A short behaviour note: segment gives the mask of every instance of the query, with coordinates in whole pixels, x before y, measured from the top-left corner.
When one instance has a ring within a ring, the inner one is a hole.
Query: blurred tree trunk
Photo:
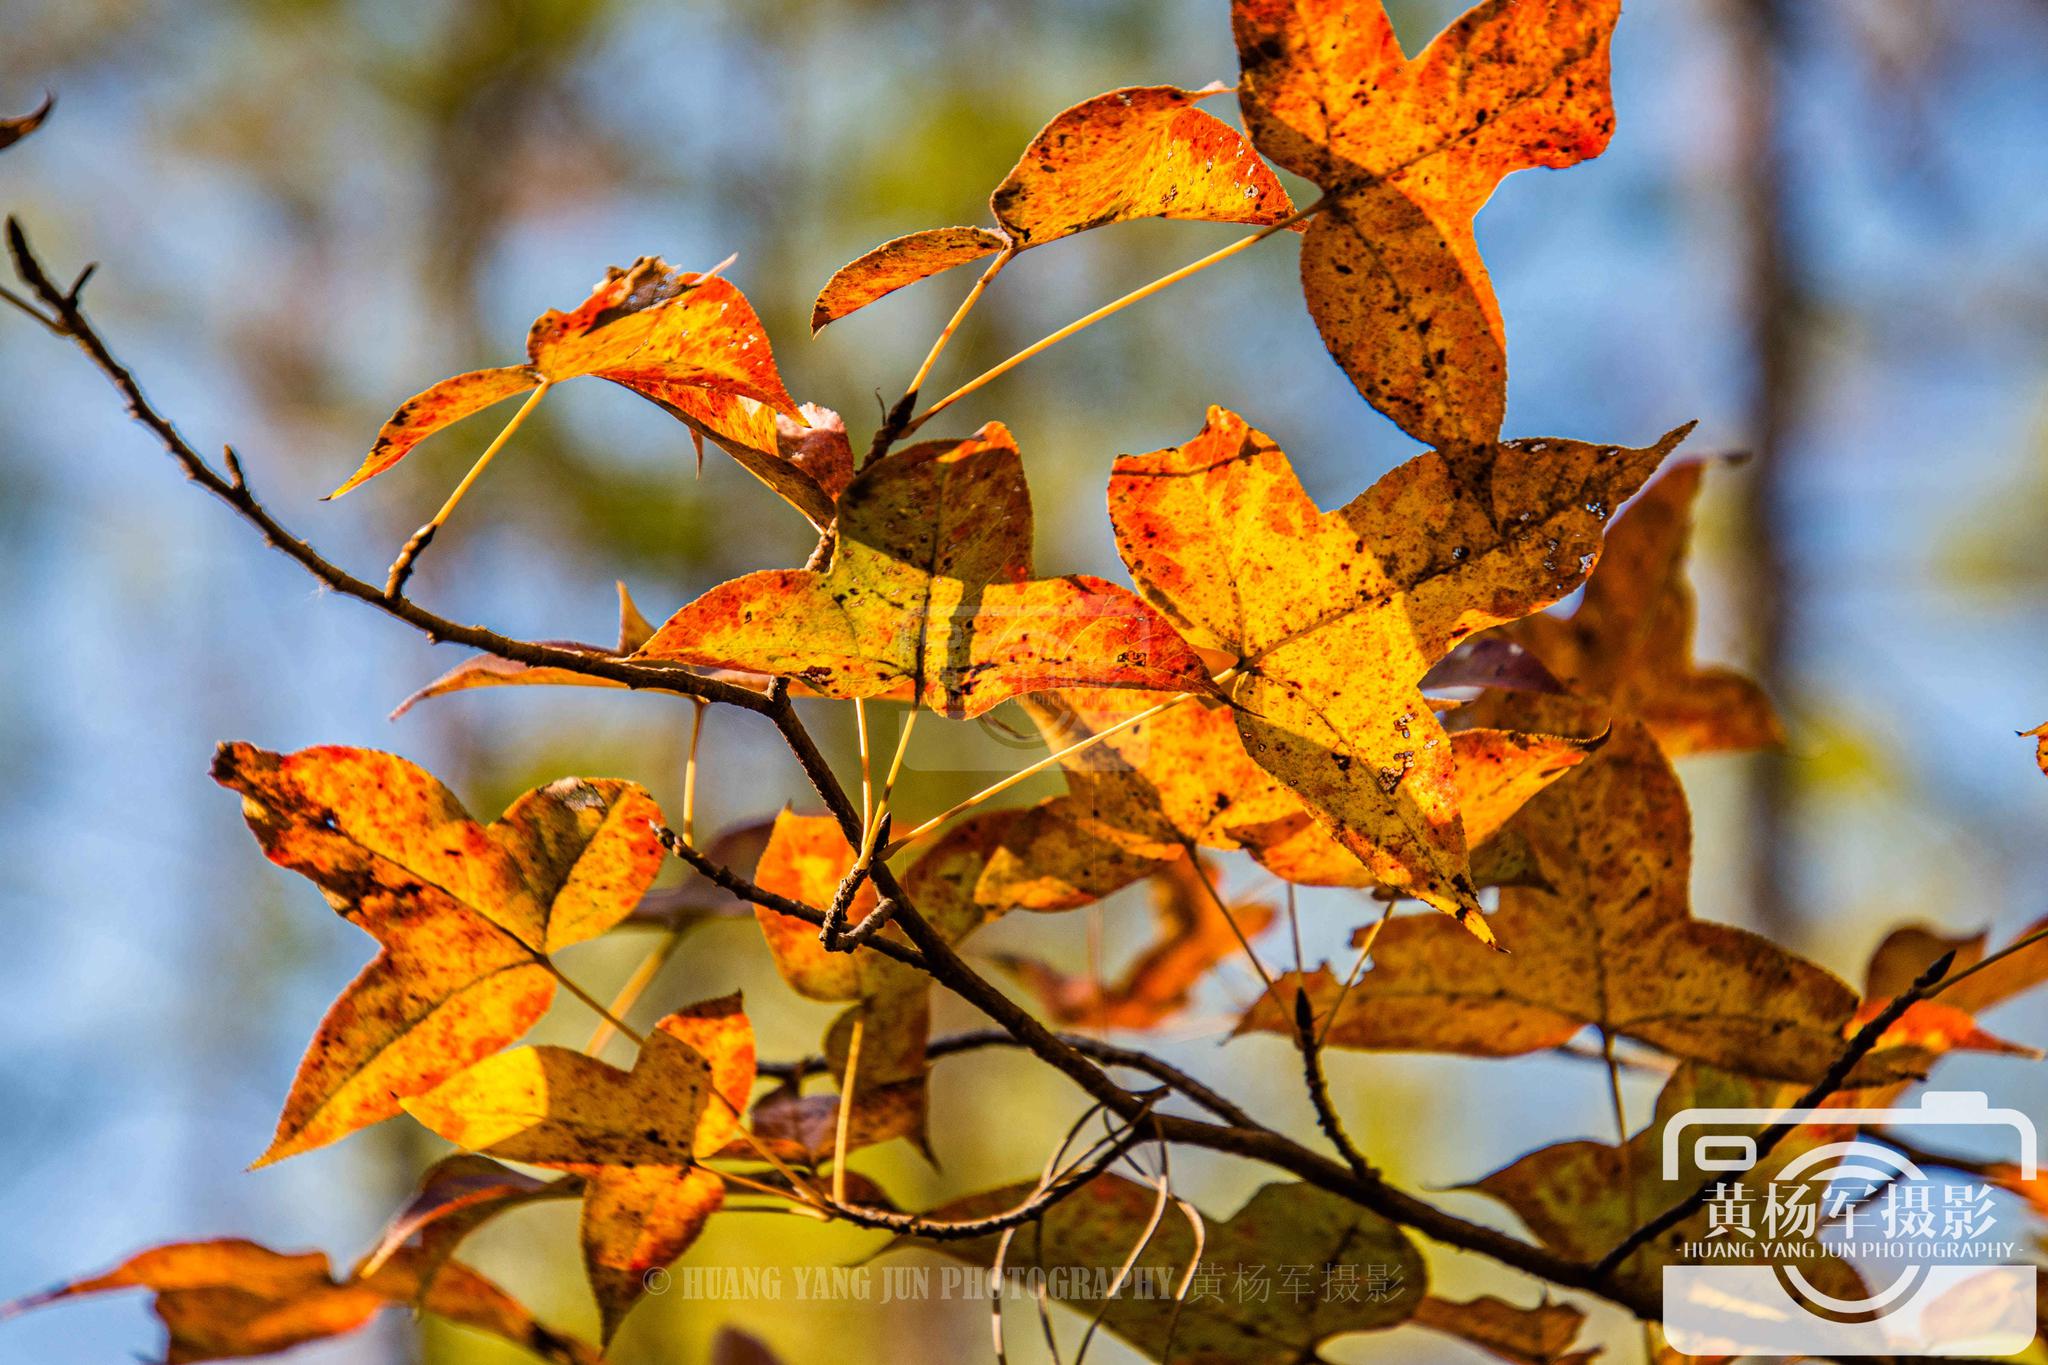
[[[1753,672],[1788,716],[1797,710],[1794,626],[1797,613],[1797,567],[1788,549],[1794,510],[1788,505],[1803,377],[1798,332],[1803,309],[1793,236],[1790,232],[1783,160],[1783,83],[1789,9],[1784,0],[1719,0],[1734,105],[1730,165],[1735,215],[1733,233],[1740,260],[1743,318],[1750,364],[1746,423],[1754,454],[1741,490],[1737,535],[1741,600],[1752,626]],[[1751,902],[1759,929],[1778,938],[1792,933],[1801,917],[1798,890],[1798,795],[1788,754],[1783,751],[1761,754],[1754,762],[1751,799]]]

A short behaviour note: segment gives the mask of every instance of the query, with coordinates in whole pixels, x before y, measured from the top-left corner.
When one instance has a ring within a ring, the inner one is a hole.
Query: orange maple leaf
[[[1472,231],[1472,219],[1501,179],[1520,168],[1568,166],[1604,151],[1615,122],[1608,77],[1610,40],[1620,0],[1487,0],[1458,19],[1413,60],[1406,58],[1379,0],[1234,0],[1233,17],[1241,68],[1240,100],[1249,136],[1266,157],[1320,185],[1327,195],[1302,244],[1301,274],[1308,305],[1332,355],[1369,402],[1427,445],[1493,441],[1500,432],[1506,391],[1505,327]]]

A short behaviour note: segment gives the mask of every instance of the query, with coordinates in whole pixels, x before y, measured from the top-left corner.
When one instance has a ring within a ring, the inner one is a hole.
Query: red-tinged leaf
[[[1406,462],[1344,507],[1325,514],[1309,499],[1280,448],[1234,413],[1212,407],[1205,430],[1183,446],[1118,458],[1109,493],[1119,548],[1139,588],[1199,648],[1217,648],[1242,661],[1227,688],[1238,728],[1252,758],[1285,784],[1382,883],[1443,909],[1485,939],[1457,808],[1452,751],[1418,684],[1464,638],[1554,603],[1582,583],[1599,552],[1603,517],[1591,509],[1613,506],[1636,490],[1688,428],[1640,451],[1546,438],[1426,454]]]
[[[1176,1365],[1292,1365],[1323,1358],[1317,1347],[1345,1334],[1391,1328],[1410,1318],[1426,1292],[1428,1271],[1420,1253],[1397,1226],[1353,1203],[1305,1184],[1270,1184],[1261,1188],[1229,1219],[1205,1218],[1206,1239],[1198,1261],[1223,1275],[1223,1288],[1176,1301],[1170,1291],[1127,1292],[1105,1303],[1103,1292],[1129,1256],[1146,1284],[1178,1286],[1198,1257],[1187,1220],[1170,1214],[1136,1254],[1158,1196],[1155,1188],[1106,1174],[1050,1208],[1029,1243],[1038,1266],[1065,1271],[1044,1281],[1056,1300],[1088,1316],[1102,1310],[1102,1325],[1151,1359],[1160,1359],[1170,1338]],[[1004,1212],[1032,1196],[1034,1186],[1021,1184],[977,1194],[931,1211],[935,1219],[969,1219]],[[935,1251],[983,1268],[994,1264],[998,1238],[930,1243]],[[1296,1267],[1298,1293],[1281,1289],[1282,1267]]]
[[[1238,902],[1225,914],[1212,890],[1203,890],[1198,877],[1216,886],[1214,870],[1185,857],[1167,864],[1153,876],[1151,906],[1156,926],[1153,938],[1111,983],[1090,976],[1065,974],[1033,958],[1004,955],[997,959],[1016,974],[1054,1024],[1092,1029],[1152,1030],[1187,1007],[1195,986],[1220,963],[1240,952],[1238,933],[1250,938],[1265,930],[1274,918],[1274,908],[1265,902]]]
[[[2048,982],[2048,939],[2016,951],[1943,990],[1938,998],[1914,1002],[1880,1039],[1879,1055],[1890,1049],[1903,1049],[1902,1058],[1917,1054],[1929,1061],[1947,1052],[1962,1050],[2040,1057],[2040,1050],[2005,1040],[1977,1026],[1976,1014]],[[1879,1014],[1938,958],[1953,951],[1952,975],[1974,967],[1986,957],[1988,935],[1981,933],[1950,938],[1926,926],[1912,925],[1891,932],[1874,951],[1867,968],[1863,1003],[1847,1028],[1851,1033]],[[2048,927],[2044,919],[2015,934],[2015,943]]]
[[[656,403],[704,438],[711,439],[821,527],[832,520],[831,498],[814,475],[786,456],[777,415],[802,420],[802,414],[780,379],[765,330],[742,292],[718,275],[677,271],[657,257],[641,257],[630,269],[611,268],[586,301],[570,312],[550,310],[535,321],[528,334],[526,366],[473,372],[444,382],[407,401],[384,427],[362,466],[329,497],[340,496],[395,465],[422,439],[489,404],[532,387],[590,375],[612,381]]]
[[[856,474],[854,456],[843,418],[836,411],[809,402],[800,405],[801,422],[781,413],[776,414],[777,450],[781,458],[815,483],[827,498],[835,502]]]
[[[450,791],[423,770],[393,755],[332,746],[279,756],[242,744],[225,744],[214,758],[214,780],[243,794],[245,817],[271,860],[316,882],[338,912],[376,938],[383,950],[330,1008],[301,1064],[263,1164],[329,1143],[399,1112],[401,1100],[427,1092],[461,1069],[516,1040],[547,1009],[555,987],[544,960],[549,952],[603,933],[632,910],[660,867],[664,854],[649,825],[662,819],[660,809],[637,785],[612,779],[566,779],[525,794],[491,827],[475,823]]]
[[[431,1282],[434,1272],[452,1256],[463,1239],[483,1223],[511,1209],[540,1201],[581,1196],[583,1183],[575,1176],[546,1180],[523,1174],[485,1157],[464,1153],[440,1159],[422,1175],[411,1198],[389,1221],[379,1242],[358,1266],[358,1274],[373,1274],[403,1248],[411,1248],[424,1282]]]
[[[1452,1336],[1512,1365],[1587,1365],[1601,1353],[1596,1349],[1572,1351],[1586,1315],[1570,1305],[1546,1301],[1532,1308],[1524,1308],[1492,1296],[1483,1296],[1463,1303],[1428,1295],[1418,1304],[1409,1324]]]
[[[0,117],[0,150],[10,147],[40,128],[54,108],[55,98],[54,93],[46,93],[42,103],[34,110],[24,116]]]
[[[904,286],[998,252],[1008,244],[1004,236],[983,228],[962,226],[921,231],[887,241],[839,269],[817,295],[810,322],[814,334],[831,323]]]
[[[1795,1081],[1816,1080],[1841,1050],[1842,1031],[1855,1007],[1853,992],[1835,976],[1748,931],[1690,917],[1690,822],[1684,794],[1655,740],[1639,722],[1624,721],[1598,752],[1532,800],[1509,826],[1530,844],[1549,888],[1507,888],[1491,923],[1513,955],[1481,952],[1452,926],[1433,917],[1397,917],[1378,934],[1373,969],[1360,979],[1327,1039],[1332,1046],[1504,1056],[1555,1047],[1588,1025],[1741,1073]],[[1262,998],[1239,1027],[1293,1035],[1293,1019]],[[1562,700],[1514,695],[1529,720],[1567,721]],[[1334,981],[1311,981],[1311,1003],[1324,1018],[1336,999]]]
[[[1580,607],[1569,617],[1536,614],[1505,628],[1504,634],[1533,653],[1576,694],[1600,700],[1647,723],[1671,755],[1768,747],[1782,742],[1782,728],[1770,700],[1754,682],[1731,669],[1699,666],[1692,657],[1696,610],[1685,568],[1692,513],[1705,465],[1690,463],[1675,466],[1655,479],[1608,531],[1602,565],[1589,581]]]
[[[1168,85],[1119,89],[1087,100],[1058,114],[1029,144],[1015,167],[991,196],[995,217],[1020,250],[1109,224],[1150,217],[1267,225],[1289,218],[1295,209],[1277,178],[1238,131],[1195,106],[1197,101],[1222,92],[1221,86],[1195,92]]]
[[[754,883],[766,890],[822,909],[832,903],[837,888],[855,860],[855,853],[834,818],[824,815],[801,815],[786,809],[778,815],[754,872]],[[848,1001],[861,997],[863,969],[879,955],[863,948],[850,952],[829,952],[821,945],[816,925],[758,905],[754,912],[782,977],[797,993],[818,1001]],[[873,909],[878,899],[871,883],[863,883],[848,912],[849,925],[859,924]]]
[[[1568,166],[1604,151],[1613,127],[1607,51],[1620,0],[1486,0],[1454,23],[1413,60],[1406,58],[1378,0],[1234,0],[1233,15],[1242,72],[1240,99],[1251,140],[1270,158],[1321,186],[1330,204],[1312,221],[1302,250],[1303,291],[1331,353],[1369,401],[1418,439],[1433,445],[1489,442],[1497,438],[1505,405],[1505,338],[1499,310],[1472,232],[1472,218],[1502,178],[1519,168]]]
[[[956,717],[977,715],[1021,693],[1078,685],[1206,691],[1209,677],[1200,659],[1152,609],[1124,588],[1090,577],[1031,578],[1031,510],[1020,458],[1007,430],[994,422],[968,441],[934,441],[893,452],[863,469],[840,500],[837,552],[827,570],[769,570],[716,587],[670,618],[637,657],[795,677],[828,696],[867,698],[909,682],[919,702]]]
[[[495,1285],[459,1263],[444,1264],[425,1286],[413,1252],[402,1250],[373,1272],[336,1280],[323,1253],[281,1253],[247,1240],[223,1240],[169,1244],[146,1250],[102,1275],[80,1280],[7,1307],[8,1313],[80,1296],[129,1289],[154,1291],[154,1311],[169,1332],[164,1365],[180,1365],[263,1356],[353,1333],[388,1307],[415,1305],[438,1316],[496,1335],[544,1359],[564,1365],[596,1365],[598,1354],[582,1342],[552,1332]]]
[[[402,461],[418,443],[446,427],[513,396],[535,389],[543,379],[531,366],[518,366],[471,371],[442,381],[404,401],[380,429],[370,451],[359,469],[327,497],[337,498]]]
[[[582,1210],[581,1233],[586,1273],[598,1302],[602,1321],[602,1340],[608,1345],[628,1313],[647,1291],[649,1274],[679,1259],[698,1238],[707,1222],[723,1205],[726,1183],[714,1172],[704,1168],[679,1169],[659,1166],[624,1167],[608,1166],[590,1176]]]

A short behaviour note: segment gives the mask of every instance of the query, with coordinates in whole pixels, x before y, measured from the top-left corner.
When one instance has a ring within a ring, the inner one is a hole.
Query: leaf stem
[[[549,972],[560,985],[593,1011],[613,1030],[631,1040],[637,1047],[645,1044],[645,1036],[625,1023],[601,1002],[568,976],[547,955],[536,953],[534,959]]]
[[[908,392],[915,394],[921,390],[939,358],[957,330],[982,297],[989,285],[1000,272],[1017,254],[1013,244],[1002,249],[978,279],[936,339],[908,387]]]
[[[678,948],[685,930],[679,926],[668,931],[661,940],[641,961],[614,997],[609,1007],[609,1014],[622,1018],[628,1014]],[[708,702],[693,698],[694,712],[684,774],[682,818],[682,839],[686,844],[693,842],[699,751]],[[610,1020],[601,1020],[586,1046],[586,1052],[596,1056],[615,1033]]]
[[[1133,727],[1197,696],[1195,692],[1183,692],[1049,754],[966,798],[893,841],[881,851],[883,859],[889,858],[957,816],[1025,781],[1036,774],[1123,731]],[[1232,669],[1217,675],[1213,681],[1220,685],[1236,671]]]
[[[833,1167],[831,1182],[833,1203],[845,1203],[845,1167],[860,1056],[864,1031],[864,1019],[857,1014],[853,1020],[849,1038],[846,1064],[842,1077],[835,1127]]]
[[[916,430],[936,414],[1060,342],[1134,304],[1231,257],[1323,210],[1326,200],[1313,205],[1157,279],[1077,319],[1007,359],[931,405],[904,426],[904,435]]]
[[[1389,899],[1380,917],[1369,929],[1361,943],[1358,955],[1330,1011],[1316,1037],[1316,1043],[1319,1048],[1325,1044],[1349,995],[1362,975],[1378,938],[1391,916],[1396,902]]]
[[[450,517],[472,486],[536,408],[549,390],[552,382],[544,377],[505,426],[488,445],[434,516],[411,537],[391,565],[387,576],[386,595],[396,599],[415,566],[419,556]]]

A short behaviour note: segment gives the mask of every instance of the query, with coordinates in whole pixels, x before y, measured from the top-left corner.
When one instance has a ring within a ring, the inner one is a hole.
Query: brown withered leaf
[[[170,1334],[162,1359],[170,1365],[264,1356],[355,1332],[388,1307],[413,1307],[499,1337],[558,1365],[597,1365],[598,1353],[583,1342],[551,1331],[496,1285],[460,1263],[441,1264],[425,1286],[414,1252],[403,1248],[374,1271],[335,1280],[324,1253],[282,1253],[247,1240],[223,1239],[162,1245],[140,1253],[111,1270],[7,1306],[4,1314],[81,1296],[128,1289],[153,1290],[155,1312]]]
[[[782,1161],[808,1166],[829,1165],[837,1148],[841,1096],[834,1094],[804,1094],[787,1084],[768,1093],[755,1103],[749,1115],[753,1142],[763,1144]],[[891,1087],[864,1088],[847,1121],[846,1151],[855,1151],[921,1130],[925,1103],[923,1078]],[[739,1158],[756,1157],[752,1143],[731,1142],[723,1155]],[[878,1202],[875,1191],[858,1197],[862,1205],[893,1207],[884,1196]],[[857,1173],[846,1173],[850,1183]]]
[[[1505,405],[1505,337],[1499,309],[1473,235],[1472,219],[1503,177],[1521,168],[1568,166],[1604,151],[1613,128],[1608,47],[1620,0],[1487,0],[1458,19],[1413,60],[1406,58],[1379,0],[1233,0],[1233,19],[1241,67],[1240,102],[1251,139],[1270,159],[1320,185],[1329,199],[1303,243],[1301,274],[1309,308],[1333,356],[1368,401],[1416,438],[1431,445],[1489,442],[1498,437]]]
[[[1295,210],[1280,182],[1240,132],[1197,107],[1198,101],[1226,90],[1221,85],[1195,91],[1169,86],[1119,88],[1061,111],[1034,138],[990,200],[998,222],[1020,250],[1109,224],[1149,217],[1265,225],[1288,219]]]
[[[1491,941],[1478,907],[1456,803],[1454,760],[1445,733],[1418,687],[1430,668],[1467,637],[1555,602],[1581,584],[1599,553],[1604,508],[1631,495],[1690,428],[1680,428],[1644,450],[1544,438],[1426,453],[1398,467],[1341,509],[1320,512],[1276,444],[1232,412],[1211,407],[1205,429],[1186,445],[1117,459],[1109,496],[1119,549],[1140,590],[1196,647],[1221,650],[1240,662],[1226,689],[1245,748],[1386,885],[1432,904]]]
[[[1317,1347],[1344,1334],[1386,1329],[1409,1319],[1427,1290],[1427,1268],[1419,1252],[1398,1227],[1355,1204],[1305,1184],[1269,1184],[1259,1189],[1229,1220],[1208,1218],[1201,1263],[1222,1269],[1227,1284],[1219,1291],[1189,1295],[1177,1306],[1171,1294],[1195,1258],[1193,1235],[1184,1218],[1168,1215],[1134,1262],[1148,1283],[1165,1287],[1146,1294],[1127,1292],[1108,1302],[1102,1325],[1151,1359],[1159,1358],[1170,1336],[1176,1365],[1289,1365],[1320,1358]],[[1155,1205],[1155,1188],[1106,1174],[1053,1206],[1042,1218],[1036,1246],[1038,1264],[1070,1271],[1046,1282],[1061,1302],[1087,1315],[1103,1307],[1101,1291],[1138,1244]],[[1033,1185],[1021,1184],[974,1195],[932,1211],[934,1219],[967,1219],[999,1213],[1031,1197]],[[934,1243],[932,1249],[970,1264],[990,1266],[996,1253],[996,1236]],[[1263,1274],[1268,1292],[1241,1292],[1232,1275],[1257,1279]],[[1282,1267],[1304,1268],[1283,1286]],[[1377,1292],[1369,1292],[1368,1267],[1376,1271]]]
[[[53,110],[55,103],[55,95],[47,92],[40,106],[23,116],[0,117],[0,150],[6,149],[38,130]]]
[[[1583,1139],[1541,1148],[1465,1187],[1493,1198],[1510,1208],[1542,1245],[1575,1261],[1596,1261],[1642,1224],[1691,1195],[1712,1174],[1694,1165],[1695,1149],[1682,1150],[1674,1178],[1663,1177],[1661,1144],[1666,1121],[1685,1108],[1773,1108],[1790,1106],[1797,1089],[1766,1084],[1687,1062],[1675,1071],[1659,1095],[1653,1119],[1620,1147]],[[1677,1262],[1680,1247],[1704,1240],[1710,1214],[1702,1209],[1627,1259],[1615,1272],[1621,1284],[1654,1297],[1663,1293],[1662,1268]],[[1752,1228],[1765,1228],[1762,1205],[1774,1172],[1840,1129],[1800,1127],[1741,1179]],[[1822,1291],[1857,1299],[1865,1294],[1850,1263],[1829,1254],[1791,1259]]]
[[[960,226],[915,232],[881,244],[841,268],[828,281],[814,302],[810,325],[814,335],[825,326],[902,287],[966,263],[992,255],[1009,244],[1003,235],[978,227]]]
[[[263,1164],[321,1146],[399,1112],[401,1101],[430,1090],[458,1071],[517,1039],[545,1012],[555,993],[546,955],[603,933],[631,912],[661,866],[663,852],[649,825],[662,819],[660,807],[637,785],[614,779],[566,779],[526,793],[489,827],[474,822],[453,794],[425,771],[394,755],[331,745],[282,756],[236,742],[222,745],[213,762],[213,778],[242,795],[245,818],[271,861],[314,880],[336,911],[378,940],[382,951],[331,1006],[300,1065]]]
[[[1197,877],[1216,887],[1216,871],[1189,855],[1167,863],[1151,879],[1151,908],[1156,927],[1152,939],[1111,982],[1062,972],[1034,958],[1005,954],[996,959],[1015,974],[1054,1024],[1095,1029],[1150,1030],[1187,1007],[1194,987],[1216,966],[1239,951],[1238,932],[1252,938],[1273,921],[1275,908],[1265,902],[1238,902],[1229,907],[1237,929],[1218,906],[1216,895],[1203,889]]]
[[[1545,1302],[1527,1309],[1490,1295],[1462,1302],[1427,1296],[1418,1305],[1408,1324],[1456,1337],[1511,1365],[1585,1365],[1599,1356],[1599,1349],[1571,1350],[1585,1321],[1585,1314],[1568,1304]]]
[[[908,682],[919,702],[956,717],[971,717],[1021,693],[1077,685],[1206,690],[1206,667],[1159,615],[1126,589],[1090,576],[1032,579],[1032,519],[1021,459],[1007,429],[993,422],[967,441],[934,441],[896,450],[863,468],[840,500],[837,549],[827,570],[768,570],[716,587],[671,617],[636,657],[796,677],[827,696],[866,699]]]
[[[821,527],[832,519],[831,498],[812,473],[784,456],[777,414],[801,420],[801,413],[782,382],[760,319],[739,289],[715,274],[678,271],[657,257],[642,257],[627,269],[611,268],[585,301],[569,313],[553,309],[534,321],[529,333],[527,364],[472,372],[446,379],[403,403],[381,429],[362,465],[328,497],[338,497],[397,464],[423,439],[487,406],[539,386],[589,375],[610,380],[657,404],[701,437],[710,439]]]
[[[1684,794],[1667,759],[1641,722],[1622,721],[1599,752],[1537,796],[1509,825],[1529,843],[1549,888],[1506,888],[1492,921],[1512,956],[1477,952],[1465,937],[1434,917],[1395,918],[1378,936],[1374,969],[1361,978],[1327,1039],[1331,1046],[1509,1056],[1561,1045],[1587,1025],[1745,1074],[1802,1082],[1816,1079],[1842,1049],[1842,1032],[1856,1006],[1852,990],[1830,973],[1745,930],[1690,917],[1690,820]],[[1294,1022],[1262,998],[1239,1027],[1292,1035]],[[1520,715],[1568,724],[1567,701],[1524,697]],[[1307,983],[1319,1015],[1333,1004],[1338,988],[1326,975]]]
[[[1536,614],[1504,628],[1502,633],[1531,652],[1574,693],[1606,702],[1616,711],[1644,721],[1671,755],[1765,747],[1782,742],[1783,731],[1771,702],[1756,683],[1732,669],[1700,665],[1692,658],[1696,603],[1685,571],[1692,511],[1706,466],[1696,462],[1676,465],[1656,478],[1608,530],[1602,563],[1589,581],[1581,605],[1570,617]]]

